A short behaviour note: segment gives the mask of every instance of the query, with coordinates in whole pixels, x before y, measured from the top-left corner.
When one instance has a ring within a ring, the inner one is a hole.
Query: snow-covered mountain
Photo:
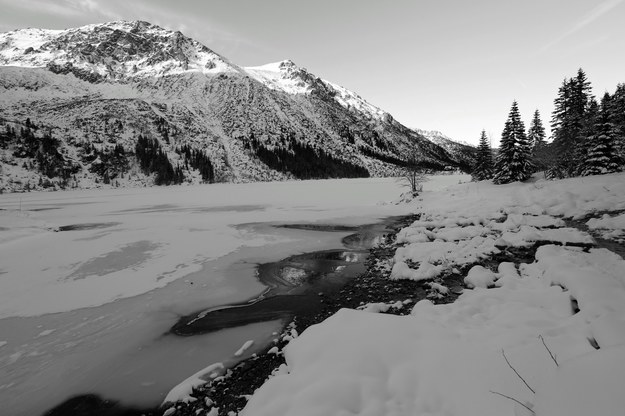
[[[104,183],[119,185],[213,181],[247,181],[320,177],[379,176],[394,174],[410,154],[415,154],[425,167],[463,166],[463,162],[447,150],[397,122],[388,114],[349,90],[322,79],[289,61],[248,68],[238,66],[196,41],[185,36],[142,21],[122,21],[64,30],[25,29],[0,34],[0,188],[7,191],[52,186],[92,187]]]
[[[476,147],[464,142],[454,140],[439,131],[431,131],[419,129],[413,129],[416,133],[422,136],[446,150],[460,165],[461,168],[469,170],[474,165],[476,154]]]

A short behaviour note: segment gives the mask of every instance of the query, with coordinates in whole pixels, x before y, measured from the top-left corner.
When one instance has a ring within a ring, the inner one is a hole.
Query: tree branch
[[[508,365],[523,382],[531,392],[535,394],[535,390],[532,389],[526,381],[510,363],[507,358],[503,349],[502,350],[502,354],[505,360]]]
[[[544,346],[547,350],[552,359],[555,363],[558,368],[559,366],[559,365],[556,359],[556,358],[552,352],[546,344],[546,343],[542,335],[538,335],[541,340]]]
[[[513,401],[519,404],[528,410],[533,414],[535,414],[535,412],[529,407],[523,403],[518,400],[514,398],[495,391],[489,390],[490,393],[496,394]]]

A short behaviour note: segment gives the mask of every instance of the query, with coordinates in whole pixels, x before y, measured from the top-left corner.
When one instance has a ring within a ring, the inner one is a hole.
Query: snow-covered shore
[[[426,299],[416,304],[409,316],[402,317],[345,309],[317,325],[310,327],[284,349],[287,365],[254,393],[241,415],[455,415],[617,415],[625,408],[625,397],[620,390],[625,383],[625,260],[607,249],[593,247],[593,237],[576,229],[566,228],[559,217],[585,220],[596,212],[598,220],[588,219],[589,228],[598,229],[602,236],[623,236],[621,213],[625,208],[625,174],[495,186],[487,182],[462,184],[442,191],[426,192],[413,204],[423,217],[398,235],[403,245],[397,249],[389,278],[434,279],[441,273],[498,253],[531,248],[536,252],[530,263],[502,262],[493,270],[476,264],[464,279],[468,289],[453,304],[435,305]]]

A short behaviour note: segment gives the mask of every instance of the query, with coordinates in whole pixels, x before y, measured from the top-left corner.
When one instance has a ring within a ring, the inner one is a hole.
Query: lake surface
[[[415,206],[379,204],[397,198],[404,189],[393,179],[359,179],[227,185],[0,195],[0,399],[5,413],[19,416],[38,414],[77,394],[94,393],[132,405],[157,405],[174,385],[213,362],[229,363],[250,355],[272,338],[283,322],[277,318],[188,337],[175,336],[169,331],[181,318],[209,308],[244,302],[266,291],[268,286],[257,278],[258,265],[263,265],[272,273],[270,264],[311,252],[345,253],[364,236],[342,239],[353,234],[355,227],[378,222],[381,218],[413,213]],[[233,355],[248,339],[256,342],[241,358]],[[449,183],[458,183],[459,177],[445,177]]]

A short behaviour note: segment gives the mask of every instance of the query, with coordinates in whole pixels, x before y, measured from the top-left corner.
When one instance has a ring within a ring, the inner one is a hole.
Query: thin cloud
[[[97,15],[108,18],[117,19],[121,16],[110,9],[104,6],[99,2],[95,0],[64,0],[60,1],[38,0],[21,0],[18,2],[10,0],[0,0],[0,4],[5,4],[10,7],[17,8],[30,12],[35,13],[45,14],[58,17],[70,18],[87,17],[91,15]]]
[[[603,16],[611,10],[623,3],[624,0],[606,0],[593,9],[579,21],[576,25],[558,37],[541,48],[542,51],[546,51],[566,38],[576,33]]]
[[[121,15],[109,8],[105,6],[101,2],[94,0],[65,0],[66,4],[82,13],[91,13],[99,15],[105,17],[113,19],[120,19]]]
[[[66,17],[71,17],[81,15],[81,11],[74,8],[65,2],[60,4],[43,0],[22,0],[18,2],[7,0],[0,0],[0,4],[5,4],[8,6],[16,8],[20,8],[28,11]]]

